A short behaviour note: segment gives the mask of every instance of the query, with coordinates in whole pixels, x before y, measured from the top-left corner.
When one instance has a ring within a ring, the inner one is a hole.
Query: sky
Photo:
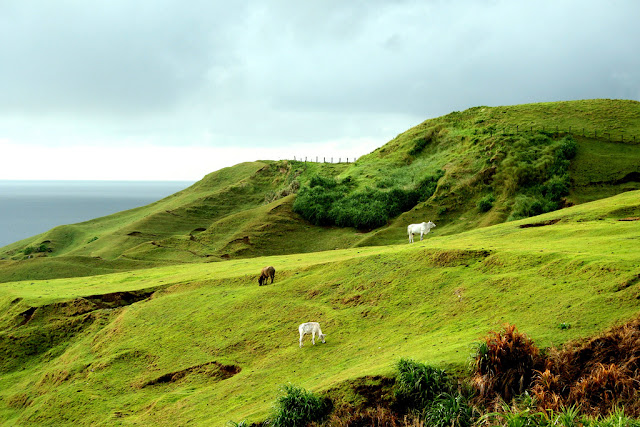
[[[136,0],[0,0],[0,179],[145,180],[198,180],[213,171],[245,161],[302,158],[353,158],[366,154],[423,120],[481,105],[491,106],[595,98],[640,99],[640,1],[539,0],[535,1],[479,0],[473,1],[405,0],[210,1]]]

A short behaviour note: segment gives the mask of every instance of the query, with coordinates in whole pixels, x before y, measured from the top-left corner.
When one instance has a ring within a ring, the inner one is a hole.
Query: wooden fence
[[[348,157],[344,158],[344,162],[342,157],[323,157],[315,156],[315,158],[312,156],[306,157],[298,157],[294,156],[292,161],[308,162],[323,163],[354,163],[357,159],[357,157],[350,158]],[[337,159],[337,162],[334,162],[334,159]]]

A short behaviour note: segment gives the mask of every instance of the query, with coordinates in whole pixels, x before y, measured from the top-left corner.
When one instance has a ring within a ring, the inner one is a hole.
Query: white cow
[[[437,227],[433,222],[429,221],[430,222],[423,222],[419,224],[410,224],[407,229],[409,237],[409,243],[412,243],[414,240],[413,235],[420,233],[420,240],[423,240],[423,235],[429,233],[432,228]]]
[[[315,340],[316,334],[323,343],[325,343],[325,336],[322,332],[320,328],[320,324],[317,322],[308,322],[300,324],[298,329],[300,334],[300,339],[299,341],[300,349],[303,345],[303,338],[305,334],[311,334],[312,338],[312,344],[315,345]]]

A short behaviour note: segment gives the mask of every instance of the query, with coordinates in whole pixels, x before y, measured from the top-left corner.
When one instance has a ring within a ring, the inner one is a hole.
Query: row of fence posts
[[[611,137],[611,133],[607,132],[602,132],[601,135],[606,135],[609,142],[616,142],[618,141],[613,141]],[[589,137],[584,127],[582,129],[582,137]],[[572,127],[570,125],[567,133],[574,135],[576,133],[572,131]],[[520,126],[516,124],[516,134],[520,133]],[[556,133],[565,132],[560,130],[558,126],[556,126],[555,131]],[[597,129],[593,131],[594,133],[594,138],[598,138],[598,134]],[[620,137],[620,142],[624,142],[624,133],[622,133]],[[502,135],[506,134],[505,132],[509,128],[502,129]],[[636,137],[635,134],[632,138],[634,143],[636,143]],[[530,126],[530,131],[533,132],[534,130],[534,126]],[[543,133],[545,130],[545,126],[540,126]],[[490,130],[490,135],[493,136],[494,130]],[[629,138],[628,141],[632,141]],[[551,130],[553,129],[551,126]]]
[[[313,162],[313,157],[312,157],[308,160],[308,157],[304,156],[304,160],[303,161],[301,156],[299,160],[294,155],[293,160],[296,161],[305,162],[310,161],[308,162]],[[322,157],[322,163],[334,163],[334,159],[335,158],[331,157],[329,162],[328,162],[326,157]],[[320,163],[319,157],[317,156],[316,155],[315,162],[316,163]],[[347,162],[345,163],[350,163],[348,156],[345,161]],[[342,163],[340,156],[337,163]],[[354,161],[358,158],[354,157],[352,163],[356,162]]]

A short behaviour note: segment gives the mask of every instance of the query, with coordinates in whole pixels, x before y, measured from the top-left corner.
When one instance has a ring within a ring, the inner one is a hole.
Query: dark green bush
[[[409,152],[410,156],[415,156],[421,153],[428,144],[432,142],[433,134],[433,129],[430,132],[417,138],[413,141],[414,145]]]
[[[394,389],[395,398],[400,406],[407,409],[421,411],[431,405],[434,400],[443,393],[448,393],[452,391],[452,384],[446,372],[434,367],[408,359],[401,359],[396,365],[397,374]]]
[[[492,194],[488,194],[480,200],[477,204],[478,209],[482,212],[488,212],[493,206],[494,201],[495,203],[495,198]]]
[[[451,426],[462,427],[468,427],[472,426],[476,414],[473,408],[465,397],[459,393],[441,393],[424,412],[422,417],[428,426],[439,427],[447,427]]]
[[[537,134],[528,138],[524,138],[513,142],[516,148],[504,162],[509,174],[516,183],[518,195],[516,197],[509,220],[524,218],[537,215],[558,209],[562,204],[562,197],[568,195],[570,187],[569,167],[571,158],[575,157],[577,149],[576,143],[570,135],[555,141],[545,134]]]
[[[366,188],[354,191],[353,185],[348,179],[338,182],[331,178],[316,176],[311,179],[308,187],[304,187],[299,191],[292,209],[314,225],[336,225],[342,227],[352,227],[360,229],[372,229],[385,225],[389,219],[414,207],[417,203],[430,197],[435,190],[438,180],[444,172],[440,172],[434,176],[427,176],[410,188],[393,187],[388,189],[384,188]]]
[[[309,187],[313,188],[316,187],[321,187],[326,189],[330,189],[335,188],[338,184],[334,178],[321,176],[316,174],[310,178]]]
[[[476,415],[467,398],[459,392],[453,381],[445,371],[431,366],[408,359],[401,359],[396,365],[397,374],[394,389],[395,398],[401,412],[409,412],[423,420],[430,426],[471,426]]]
[[[292,385],[284,385],[281,390],[281,394],[278,398],[274,406],[274,414],[271,420],[270,425],[277,427],[303,427],[312,422],[321,422],[328,416],[332,409],[332,402],[300,387]]]

